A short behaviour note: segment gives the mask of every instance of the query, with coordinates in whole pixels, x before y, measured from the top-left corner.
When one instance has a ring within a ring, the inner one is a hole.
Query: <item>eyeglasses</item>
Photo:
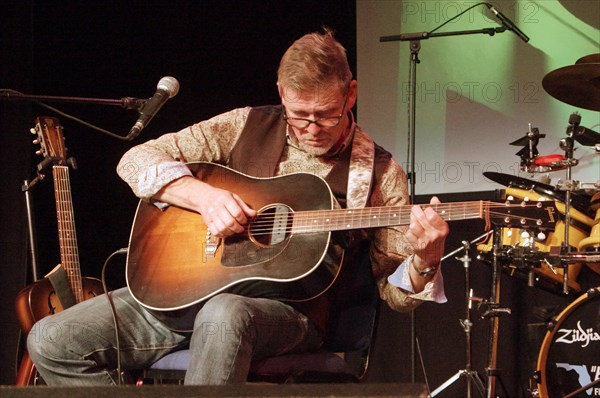
[[[288,125],[301,129],[305,129],[312,123],[313,123],[320,127],[334,127],[338,125],[344,115],[348,97],[348,92],[346,95],[341,113],[337,116],[326,117],[320,118],[313,120],[305,118],[291,117],[287,117],[287,112],[284,105],[283,110],[284,108],[283,118]]]

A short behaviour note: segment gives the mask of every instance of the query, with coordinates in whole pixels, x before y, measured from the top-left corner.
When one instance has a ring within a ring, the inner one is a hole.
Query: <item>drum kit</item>
[[[563,295],[571,294],[579,296],[549,324],[541,348],[530,392],[532,397],[551,398],[557,397],[600,396],[600,285],[583,293],[578,277],[584,266],[600,275],[600,181],[580,182],[572,179],[572,173],[580,163],[573,157],[576,144],[589,147],[600,157],[600,133],[580,125],[581,117],[577,112],[570,115],[565,137],[559,143],[563,154],[540,155],[537,148],[540,139],[546,137],[531,125],[524,137],[509,144],[523,147],[518,153],[521,171],[531,176],[540,175],[539,181],[501,173],[486,172],[484,177],[504,186],[503,199],[526,201],[553,201],[560,216],[551,232],[520,228],[494,228],[485,242],[477,244],[478,259],[498,265],[500,270],[525,280],[529,285]],[[542,84],[546,92],[564,103],[592,111],[600,111],[600,54],[592,54],[578,60],[575,64],[552,71],[543,78]],[[566,179],[550,186],[547,172],[565,171]]]

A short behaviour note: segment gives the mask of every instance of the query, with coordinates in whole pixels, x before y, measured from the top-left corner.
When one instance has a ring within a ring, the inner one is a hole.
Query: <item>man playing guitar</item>
[[[360,241],[368,240],[368,249],[361,253],[372,269],[382,299],[396,311],[410,311],[425,301],[445,302],[440,264],[449,227],[433,207],[439,203],[434,197],[431,206],[409,206],[404,223],[396,209],[408,203],[406,176],[399,164],[355,123],[352,110],[357,98],[357,82],[352,77],[344,49],[329,31],[304,35],[286,51],[279,66],[277,87],[281,100],[281,105],[236,109],[130,149],[121,160],[116,171],[142,200],[135,222],[128,257],[128,287],[111,293],[119,319],[120,354],[124,369],[145,368],[168,353],[189,346],[193,356],[185,378],[185,384],[245,383],[251,361],[284,353],[314,351],[321,346],[329,315],[336,307],[323,305],[317,316],[308,310],[311,302],[323,300],[336,286],[327,281],[322,289],[304,280],[326,268],[334,281],[345,261],[360,259],[343,257]],[[117,353],[111,311],[104,297],[96,297],[38,322],[33,330],[44,331],[51,323],[61,332],[45,339],[43,333],[31,334],[27,348],[40,374],[49,385],[114,384]],[[305,295],[287,288],[289,282],[308,290]],[[315,187],[304,184],[306,173],[316,179]],[[366,217],[364,210],[377,209]]]

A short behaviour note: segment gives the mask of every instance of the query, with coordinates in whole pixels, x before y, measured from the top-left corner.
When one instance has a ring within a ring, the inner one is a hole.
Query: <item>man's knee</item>
[[[34,324],[27,337],[27,350],[33,361],[35,362],[47,353],[56,350],[56,346],[61,339],[62,329],[56,322],[51,321],[51,317],[47,317],[40,320]]]
[[[252,315],[250,308],[245,297],[227,293],[223,293],[212,298],[206,303],[197,316],[194,329],[194,333],[200,333],[204,341],[211,338],[225,339],[240,334],[246,334],[251,325]]]

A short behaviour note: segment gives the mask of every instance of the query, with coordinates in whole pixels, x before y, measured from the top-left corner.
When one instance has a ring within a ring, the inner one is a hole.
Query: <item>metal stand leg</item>
[[[33,283],[39,279],[38,273],[38,265],[37,246],[35,226],[32,201],[30,190],[42,177],[38,177],[30,182],[25,180],[22,186],[22,190],[24,194],[27,214],[27,219],[29,243],[31,267],[32,279]]]
[[[454,375],[431,393],[431,397],[434,397],[456,381],[461,377],[466,377],[466,398],[472,398],[472,386],[475,385],[482,397],[484,396],[484,385],[478,373],[472,370],[471,331],[472,323],[470,314],[472,298],[472,292],[470,286],[470,278],[469,271],[470,265],[469,246],[470,242],[462,241],[465,253],[462,258],[456,258],[464,263],[465,275],[465,290],[466,294],[465,303],[465,319],[461,319],[460,322],[465,333],[466,341],[466,365],[465,369],[460,370]]]
[[[30,257],[31,273],[32,283],[39,280],[37,244],[35,224],[33,209],[31,190],[36,184],[44,178],[44,174],[38,173],[38,176],[31,181],[24,180],[23,184],[21,188],[24,194],[26,207]],[[38,374],[25,347],[23,335],[21,333],[18,349],[23,351],[23,355],[20,364],[15,383],[18,386],[23,386],[36,385],[40,379]],[[43,165],[42,162],[39,167],[40,172]]]
[[[501,262],[498,258],[500,254],[498,249],[501,236],[501,232],[497,231],[494,235],[494,244],[492,288],[490,298],[489,307],[482,316],[490,319],[489,331],[490,335],[488,351],[489,361],[486,371],[487,375],[487,379],[486,398],[496,398],[496,383],[498,380],[501,382],[498,370],[496,367],[497,363],[497,354],[499,330],[499,316],[502,314],[510,314],[511,310],[507,308],[499,308],[500,300]]]

